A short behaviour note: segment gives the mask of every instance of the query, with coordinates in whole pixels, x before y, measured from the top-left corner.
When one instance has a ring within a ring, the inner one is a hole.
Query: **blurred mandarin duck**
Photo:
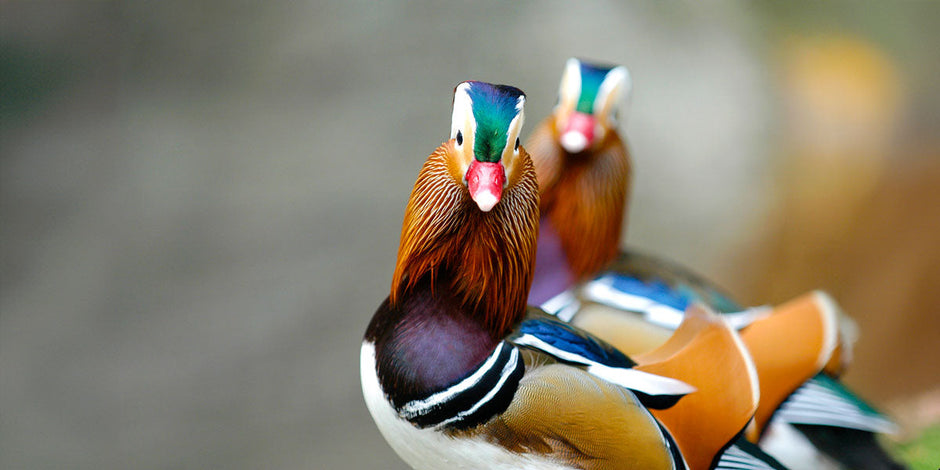
[[[451,138],[435,150],[423,165],[407,205],[390,295],[379,307],[367,329],[361,351],[361,381],[366,404],[381,433],[402,459],[417,469],[630,469],[784,468],[746,441],[731,443],[746,427],[757,407],[756,371],[737,333],[721,317],[700,306],[691,308],[676,332],[659,348],[647,353],[642,365],[598,338],[526,304],[533,273],[539,220],[539,196],[534,165],[518,138],[523,123],[525,95],[514,87],[466,81],[455,88]],[[716,360],[706,379],[700,365]]]
[[[717,312],[738,329],[753,358],[760,380],[760,405],[746,435],[793,468],[806,468],[807,460],[784,459],[781,454],[794,448],[788,441],[769,438],[783,435],[801,442],[801,448],[809,448],[813,466],[834,460],[852,468],[897,468],[874,439],[873,433],[892,432],[894,425],[835,380],[851,359],[851,344],[856,336],[854,323],[840,312],[835,302],[823,292],[814,292],[774,308],[760,307],[745,310],[711,282],[676,264],[630,250],[620,251],[620,241],[631,173],[630,155],[617,129],[620,103],[627,100],[631,90],[630,74],[623,66],[604,66],[569,58],[562,77],[558,102],[552,114],[536,128],[528,143],[541,189],[541,219],[535,277],[528,301],[605,340],[642,363],[643,353],[662,345],[683,320],[685,311],[692,302],[701,302]],[[830,456],[822,458],[813,446]]]

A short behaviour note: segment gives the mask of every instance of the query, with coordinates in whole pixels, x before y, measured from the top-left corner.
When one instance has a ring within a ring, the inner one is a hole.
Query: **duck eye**
[[[514,150],[518,150],[520,143],[520,139],[517,137],[515,140]]]
[[[461,131],[459,129],[456,136],[456,141],[458,145],[462,145],[463,141],[463,136]]]

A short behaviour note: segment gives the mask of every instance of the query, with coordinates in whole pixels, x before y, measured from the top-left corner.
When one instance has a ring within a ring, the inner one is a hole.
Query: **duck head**
[[[534,268],[535,243],[538,231],[538,188],[532,161],[518,141],[524,118],[525,94],[518,88],[475,81],[461,82],[455,89],[450,139],[431,154],[420,172],[406,210],[390,299],[394,304],[421,280],[431,279],[436,286],[442,283],[460,297],[466,308],[482,315],[494,335],[505,333],[505,329],[523,315]]]
[[[489,212],[500,200],[504,189],[508,183],[507,175],[517,173],[520,160],[520,143],[519,136],[524,120],[525,94],[515,87],[472,81],[460,83],[455,89],[451,131],[451,141],[453,152],[469,194],[482,212]]]
[[[624,66],[608,66],[585,62],[572,57],[567,61],[559,89],[558,103],[553,112],[560,144],[568,152],[574,154],[593,149],[601,142],[607,133],[617,128],[620,103],[629,97],[631,82],[629,73]]]

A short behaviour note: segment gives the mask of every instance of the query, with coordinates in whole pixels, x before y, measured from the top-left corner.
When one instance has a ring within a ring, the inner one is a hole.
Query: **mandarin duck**
[[[420,469],[628,469],[785,468],[754,446],[738,439],[757,407],[756,371],[737,332],[704,305],[691,307],[683,322],[663,345],[634,360],[601,339],[526,304],[534,268],[539,220],[539,197],[535,169],[519,138],[524,116],[525,95],[514,87],[469,81],[455,87],[450,139],[437,148],[423,164],[406,207],[398,254],[389,296],[379,307],[368,326],[361,349],[361,382],[366,405],[384,438],[406,463]],[[701,376],[719,376],[723,386],[716,389]],[[703,401],[712,403],[707,413],[698,414]],[[715,367],[701,367],[709,361],[713,357]]]
[[[569,58],[562,77],[557,104],[551,115],[538,126],[527,143],[539,178],[541,219],[535,277],[529,300],[562,319],[594,334],[629,354],[638,354],[661,345],[681,321],[690,302],[701,302],[715,310],[738,329],[751,354],[760,378],[760,404],[746,436],[794,468],[805,468],[833,460],[851,468],[899,468],[874,440],[874,433],[892,432],[895,426],[836,380],[851,358],[851,344],[855,337],[854,323],[840,311],[834,301],[823,292],[814,292],[774,308],[764,307],[744,309],[713,283],[674,263],[630,250],[620,251],[620,241],[631,173],[630,154],[617,129],[620,104],[631,94],[629,71],[621,66],[604,66]],[[784,452],[808,447],[811,464],[801,457],[784,458]],[[799,446],[790,445],[790,440],[802,441]]]

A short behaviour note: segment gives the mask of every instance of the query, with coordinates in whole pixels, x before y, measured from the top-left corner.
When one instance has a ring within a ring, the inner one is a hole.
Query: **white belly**
[[[424,470],[454,469],[535,470],[556,470],[573,468],[537,455],[513,453],[480,437],[474,438],[452,438],[436,431],[432,428],[420,429],[399,417],[386,398],[380,387],[376,373],[374,345],[364,341],[361,351],[361,383],[366,404],[378,428],[387,441],[403,460],[415,469]]]

